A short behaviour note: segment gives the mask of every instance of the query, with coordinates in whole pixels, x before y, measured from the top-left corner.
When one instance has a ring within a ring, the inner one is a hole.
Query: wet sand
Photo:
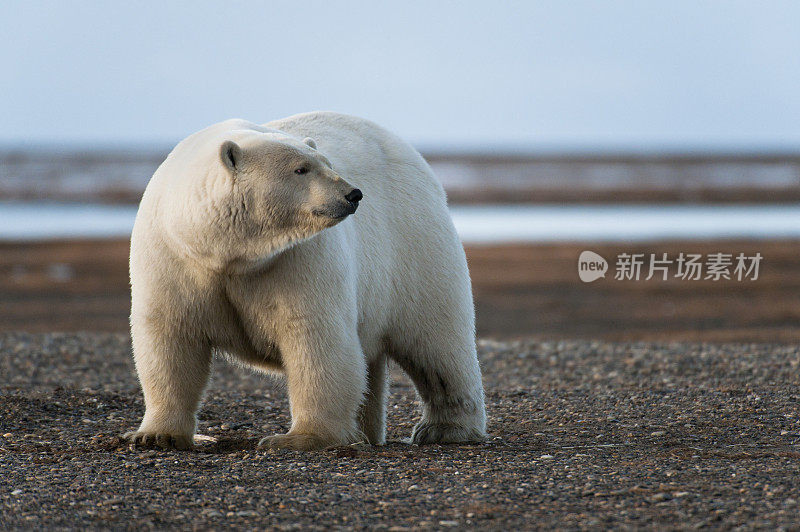
[[[564,244],[473,246],[467,249],[476,302],[478,335],[482,337],[590,338],[610,340],[657,340],[800,343],[800,241],[721,241],[717,242],[679,242],[626,245]],[[123,240],[62,242],[0,243],[0,330],[39,332],[66,331],[127,331],[129,306],[127,263],[129,242]],[[687,281],[683,280],[615,281],[611,271],[606,278],[585,285],[577,276],[577,257],[583,249],[590,249],[612,261],[620,253],[668,253],[670,257],[683,253],[761,253],[763,258],[757,281]]]

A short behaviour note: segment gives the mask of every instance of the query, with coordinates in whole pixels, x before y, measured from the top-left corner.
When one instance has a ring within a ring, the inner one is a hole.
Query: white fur
[[[469,276],[463,249],[448,214],[444,192],[424,159],[408,144],[369,121],[328,111],[293,116],[261,126],[240,120],[228,120],[201,131],[180,142],[152,177],[140,205],[131,241],[132,333],[135,362],[145,396],[146,412],[139,430],[126,435],[131,441],[188,447],[196,429],[196,412],[208,379],[212,351],[218,350],[258,368],[286,373],[292,418],[290,433],[263,439],[261,446],[313,449],[354,442],[365,437],[374,445],[385,442],[386,357],[394,360],[412,377],[422,400],[422,417],[411,438],[416,443],[476,441],[485,437],[484,398],[474,340],[474,312]],[[353,186],[365,196],[356,212],[340,221],[331,217]],[[313,171],[297,176],[293,167],[307,164]]]

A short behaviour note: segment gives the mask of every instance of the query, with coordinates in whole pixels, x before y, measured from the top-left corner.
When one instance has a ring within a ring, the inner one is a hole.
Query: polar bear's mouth
[[[315,209],[311,212],[316,216],[322,217],[338,221],[341,220],[354,213],[358,207],[358,202],[348,202],[346,203],[341,203],[334,205],[330,205],[323,208]]]

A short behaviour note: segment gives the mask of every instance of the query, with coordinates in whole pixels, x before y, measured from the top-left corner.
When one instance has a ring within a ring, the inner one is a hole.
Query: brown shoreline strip
[[[596,338],[610,340],[647,340],[800,342],[800,241],[748,241],[684,242],[620,244],[521,244],[467,247],[476,302],[478,334],[483,337]],[[128,242],[124,240],[82,240],[42,242],[0,242],[0,330],[37,332],[86,330],[126,332],[128,327],[129,295],[127,266]],[[760,253],[764,256],[758,281],[624,281],[613,281],[613,269],[605,278],[586,285],[577,276],[577,257],[585,249],[593,250],[612,262],[619,253],[668,254],[671,258],[680,253]]]

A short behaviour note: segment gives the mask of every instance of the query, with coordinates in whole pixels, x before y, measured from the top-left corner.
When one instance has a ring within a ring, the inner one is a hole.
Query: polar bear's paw
[[[193,448],[193,441],[192,436],[188,435],[152,432],[132,431],[121,436],[124,440],[138,446],[149,447],[156,447],[166,449],[188,450]]]
[[[454,443],[481,442],[486,439],[485,433],[481,430],[461,425],[444,423],[435,423],[420,421],[414,428],[412,435],[410,439],[410,443],[418,445],[441,443]]]
[[[306,433],[291,433],[282,434],[265,437],[261,439],[258,445],[258,450],[275,449],[286,449],[304,451],[320,450],[335,446],[340,443],[316,434]]]

